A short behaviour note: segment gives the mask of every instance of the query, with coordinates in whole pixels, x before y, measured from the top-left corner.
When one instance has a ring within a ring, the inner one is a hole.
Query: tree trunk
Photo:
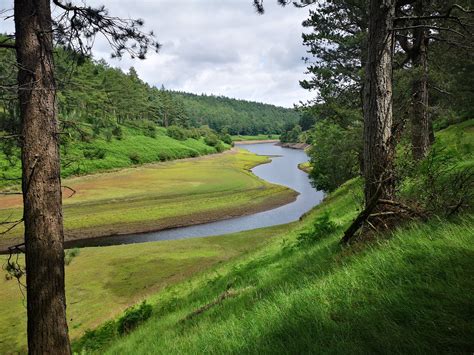
[[[54,75],[52,31],[50,0],[15,0],[14,11],[16,34],[20,112],[22,132],[22,187],[23,191],[26,257],[27,297],[27,316],[28,346],[30,354],[71,354],[66,317],[62,210],[61,199],[60,165],[55,100],[56,89]]]
[[[415,74],[417,78],[413,81],[412,88],[412,115],[411,119],[412,125],[412,152],[414,160],[420,160],[424,158],[428,152],[431,144],[432,126],[428,112],[429,99],[428,90],[428,59],[427,55],[428,45],[427,30],[421,27],[414,29],[414,40],[412,60],[413,66],[415,70]],[[414,6],[414,15],[420,17],[424,15],[424,0],[418,0]],[[415,21],[415,26],[422,25],[420,21]]]
[[[392,199],[394,192],[393,165],[394,151],[394,143],[392,137],[392,83],[393,37],[392,31],[395,14],[395,0],[370,0],[369,17],[368,50],[368,58],[366,68],[364,90],[364,166],[365,188],[365,200],[366,206],[377,193],[382,199]]]

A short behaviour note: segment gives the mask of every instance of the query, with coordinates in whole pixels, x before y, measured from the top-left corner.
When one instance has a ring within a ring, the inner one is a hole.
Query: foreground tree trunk
[[[66,317],[63,236],[59,150],[55,100],[56,90],[54,76],[52,30],[50,0],[15,0],[14,11],[16,34],[20,112],[22,131],[22,186],[23,192],[26,257],[28,336],[29,354],[71,354]]]
[[[364,90],[364,155],[365,203],[367,207],[375,198],[392,199],[394,192],[393,165],[394,153],[394,143],[392,137],[392,85],[393,35],[392,31],[395,14],[395,0],[370,0],[369,14],[368,57],[366,68]]]
[[[414,28],[414,41],[412,53],[412,61],[415,72],[417,78],[413,81],[412,88],[412,115],[411,119],[412,125],[412,152],[414,160],[421,160],[426,156],[432,143],[431,139],[432,135],[432,126],[428,111],[429,100],[428,87],[428,40],[427,31],[425,27]],[[418,0],[414,6],[414,15],[418,17],[424,16],[424,5],[425,0]],[[414,26],[422,26],[421,21],[415,21]]]

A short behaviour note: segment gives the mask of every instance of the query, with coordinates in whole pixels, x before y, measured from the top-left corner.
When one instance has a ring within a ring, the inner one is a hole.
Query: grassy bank
[[[203,274],[159,292],[148,301],[155,307],[152,318],[128,336],[120,337],[111,332],[107,338],[110,344],[102,344],[101,352],[120,354],[155,353],[306,353],[318,351],[329,353],[468,353],[473,351],[474,327],[472,321],[474,299],[470,296],[474,285],[474,219],[470,215],[451,221],[435,221],[425,224],[414,223],[399,229],[379,242],[348,249],[341,248],[338,243],[343,229],[354,215],[360,189],[354,181],[340,189],[318,208],[287,232],[278,234],[255,251]],[[307,230],[311,222],[324,211],[328,211],[340,228],[313,244],[297,248],[296,241],[300,230]],[[89,337],[86,342],[76,343],[76,348],[100,346],[100,338]]]
[[[70,336],[75,339],[82,335],[86,329],[93,328],[121,313],[126,307],[139,301],[145,297],[169,288],[173,285],[189,278],[194,274],[213,269],[222,262],[240,256],[267,243],[272,238],[288,231],[289,225],[256,231],[238,233],[224,237],[214,237],[183,240],[158,242],[97,248],[81,248],[79,253],[66,267],[67,308]],[[23,298],[16,280],[7,280],[2,276],[0,280],[0,308],[9,312],[0,312],[0,354],[17,353],[26,349],[26,310],[23,304]],[[5,264],[6,256],[0,256],[0,264]]]
[[[142,164],[200,156],[217,152],[215,147],[206,145],[203,138],[198,140],[190,138],[185,140],[177,140],[167,136],[165,128],[155,127],[153,132],[148,132],[141,128],[121,125],[121,139],[113,136],[108,141],[103,135],[99,135],[87,141],[74,140],[71,144],[62,144],[61,148],[62,162],[62,176],[66,177],[89,174],[134,166]],[[21,176],[21,164],[18,158],[20,152],[12,153],[9,159],[0,150],[0,168],[3,177],[13,179]],[[0,179],[0,187],[13,186],[18,187],[19,182],[14,180],[6,180]],[[84,131],[89,132],[90,128],[86,126]]]
[[[63,184],[75,190],[74,196],[69,188],[64,190],[64,211],[66,240],[72,239],[117,234],[140,232],[199,223],[257,212],[290,202],[296,197],[296,193],[286,187],[270,184],[258,178],[249,171],[251,167],[269,161],[266,157],[257,156],[245,151],[230,151],[223,154],[202,157],[195,159],[154,164],[115,172],[65,179]],[[0,220],[20,219],[22,214],[21,196],[16,195],[0,196]],[[0,248],[19,242],[23,227],[19,226],[0,239]]]

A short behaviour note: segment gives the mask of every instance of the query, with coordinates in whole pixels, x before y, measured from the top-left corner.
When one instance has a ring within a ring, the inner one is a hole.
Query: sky
[[[305,78],[306,66],[301,58],[307,55],[301,39],[303,28],[300,23],[308,17],[308,8],[299,9],[289,6],[283,8],[277,5],[275,0],[265,0],[265,15],[258,15],[252,5],[252,0],[101,0],[86,0],[89,5],[105,5],[111,15],[130,18],[144,18],[146,31],[153,30],[162,46],[158,54],[149,54],[145,60],[132,59],[125,57],[120,60],[111,58],[109,49],[105,40],[98,37],[94,45],[93,54],[96,59],[103,58],[112,66],[122,68],[125,72],[132,66],[136,69],[141,79],[157,87],[163,85],[168,89],[197,93],[213,94],[289,107],[300,101],[304,102],[314,97],[314,93],[309,92],[299,87],[299,81]],[[0,32],[11,32],[13,28],[12,20],[0,22]],[[2,10],[7,2],[2,0]],[[72,0],[78,4],[83,1]]]

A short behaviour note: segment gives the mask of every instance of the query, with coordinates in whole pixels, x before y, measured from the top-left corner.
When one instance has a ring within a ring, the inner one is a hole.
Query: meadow
[[[63,192],[66,240],[82,238],[141,232],[195,224],[249,214],[268,209],[293,201],[297,193],[285,187],[268,183],[256,177],[249,170],[256,165],[268,162],[268,158],[255,155],[243,150],[233,150],[217,155],[212,155],[191,159],[152,164],[118,171],[64,179],[63,185],[68,186]],[[0,196],[0,220],[20,219],[22,214],[21,196],[17,195]],[[0,248],[19,242],[22,234],[22,226],[18,226],[0,239]]]

